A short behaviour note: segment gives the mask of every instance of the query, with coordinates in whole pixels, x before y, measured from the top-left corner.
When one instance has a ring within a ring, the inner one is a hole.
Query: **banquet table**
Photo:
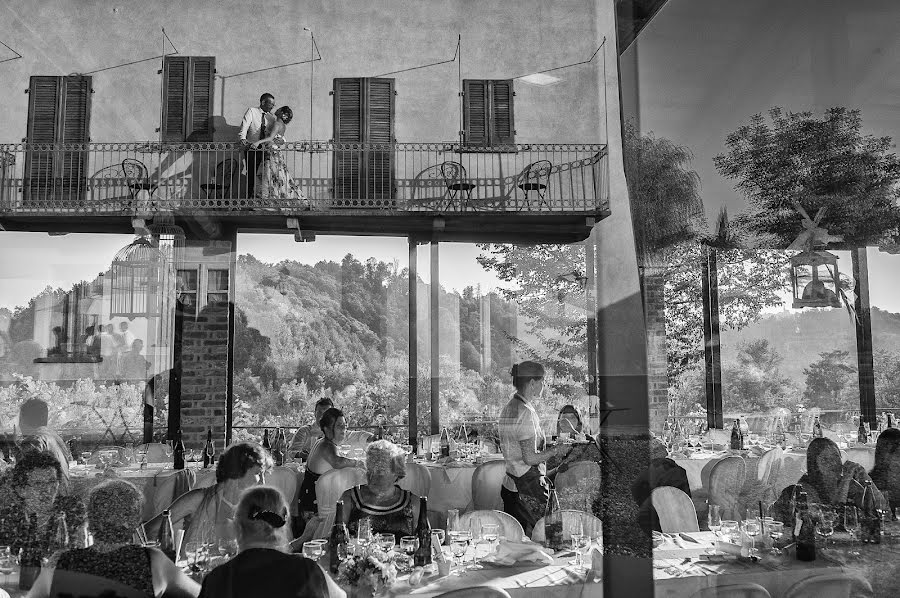
[[[428,470],[431,478],[431,485],[428,498],[429,511],[436,511],[445,512],[449,509],[458,509],[462,512],[473,508],[472,478],[477,465],[469,461],[452,461],[443,463],[422,461]],[[502,455],[491,455],[486,460],[502,459]]]
[[[756,583],[766,588],[773,597],[784,596],[788,588],[799,581],[817,575],[843,573],[856,576],[875,586],[874,596],[891,595],[880,593],[880,587],[897,589],[893,580],[900,565],[900,547],[895,544],[868,545],[850,544],[848,533],[836,533],[832,538],[836,543],[825,550],[819,545],[816,561],[800,562],[790,553],[773,556],[766,553],[757,563],[737,556],[713,557],[714,561],[699,556],[712,546],[713,532],[694,532],[687,535],[700,541],[699,548],[692,543],[681,541],[676,544],[668,538],[654,553],[654,574],[655,596],[659,598],[693,597],[701,589],[739,583]],[[866,583],[858,582],[856,596],[867,594]],[[860,551],[860,556],[851,555],[852,550]]]

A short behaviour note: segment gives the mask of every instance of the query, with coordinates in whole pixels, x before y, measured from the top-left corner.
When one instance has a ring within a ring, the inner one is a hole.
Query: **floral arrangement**
[[[387,560],[381,560],[381,553],[373,553],[349,556],[338,567],[338,582],[349,587],[371,590],[373,595],[377,595],[384,590],[391,588],[397,579],[397,570],[394,564]]]

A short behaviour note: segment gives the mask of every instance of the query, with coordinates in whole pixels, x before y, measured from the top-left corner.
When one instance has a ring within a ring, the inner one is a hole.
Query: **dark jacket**
[[[680,489],[691,497],[689,483],[685,469],[679,466],[672,460],[668,458],[657,458],[652,460],[647,470],[638,477],[631,487],[633,498],[639,507],[638,516],[638,523],[643,530],[648,533],[652,530],[661,531],[657,514],[651,503],[651,491],[657,487],[670,486]]]
[[[274,549],[260,548],[252,548],[243,551],[230,561],[213,569],[204,579],[199,598],[328,598],[328,588],[324,573],[315,562],[297,554],[288,554]]]

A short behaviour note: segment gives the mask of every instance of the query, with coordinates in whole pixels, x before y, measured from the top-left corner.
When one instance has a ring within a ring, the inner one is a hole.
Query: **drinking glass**
[[[0,571],[4,576],[4,585],[8,585],[8,577],[15,571],[15,558],[12,554],[9,546],[0,546]]]
[[[484,523],[481,527],[481,531],[482,539],[487,542],[490,548],[490,554],[493,554],[496,550],[495,544],[498,544],[499,538],[500,525],[495,523]]]
[[[203,545],[201,542],[194,541],[185,543],[184,553],[189,567],[194,571],[199,571],[198,558],[198,553],[203,549]]]
[[[572,547],[575,554],[575,559],[568,562],[568,564],[578,566],[581,564],[580,554],[579,550],[584,536],[583,523],[580,521],[576,521],[571,534]]]
[[[316,561],[323,555],[324,551],[323,544],[317,541],[308,541],[303,543],[302,552],[303,556],[311,560]]]
[[[164,450],[167,457],[171,458],[173,456],[174,450],[174,441],[172,440],[167,440],[165,444]]]
[[[737,533],[739,529],[738,522],[733,520],[723,520],[721,526],[721,532],[723,537],[729,542],[734,542],[734,538]]]
[[[438,545],[443,545],[445,540],[446,535],[445,534],[445,530],[438,528],[433,528],[431,531],[433,537],[437,539]]]
[[[771,553],[773,554],[780,554],[780,550],[776,548],[776,543],[783,535],[784,526],[783,522],[777,521],[768,522],[768,529],[769,535],[773,542]]]
[[[364,548],[368,546],[372,539],[371,520],[368,516],[358,521],[357,540],[357,546]]]
[[[850,535],[851,543],[855,544],[854,540],[856,539],[855,533],[859,527],[858,513],[856,507],[852,505],[846,505],[844,508],[844,526],[846,530]],[[859,556],[860,553],[855,549],[848,552],[854,556]]]
[[[720,505],[710,504],[708,514],[708,527],[716,536],[718,539],[720,527],[722,526],[721,511]]]
[[[459,509],[449,509],[447,512],[447,528],[448,533],[450,532],[459,531]]]
[[[419,539],[415,536],[402,536],[400,542],[400,548],[407,556],[407,568],[412,571],[413,565],[413,556],[419,546]]]
[[[457,575],[462,576],[463,570],[462,561],[468,547],[468,538],[461,532],[450,532],[450,544],[453,557],[456,564]]]
[[[819,520],[816,526],[816,532],[824,538],[824,542],[823,551],[828,547],[828,539],[834,532],[834,514],[824,509],[821,513]]]
[[[391,533],[382,533],[377,536],[379,546],[384,553],[389,557],[394,548],[395,542],[395,536]]]
[[[751,538],[750,557],[755,556],[758,554],[755,548],[755,538],[760,532],[760,523],[758,519],[748,519],[744,521],[744,532]]]
[[[231,558],[238,553],[238,546],[236,538],[226,537],[219,537],[217,545],[218,552],[221,557]]]

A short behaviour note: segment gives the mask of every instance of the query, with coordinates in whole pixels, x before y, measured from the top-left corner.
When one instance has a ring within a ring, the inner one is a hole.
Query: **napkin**
[[[493,555],[488,556],[484,560],[498,565],[511,566],[521,562],[535,562],[550,565],[553,563],[553,558],[538,544],[531,542],[517,542],[506,540],[502,540],[499,544],[497,552]]]
[[[734,544],[729,542],[718,541],[716,544],[716,550],[721,553],[729,554],[738,556],[742,556],[741,555],[742,546],[738,544]]]
[[[602,551],[599,547],[595,546],[590,549],[588,554],[590,559],[591,565],[591,570],[599,576],[603,570],[603,556]]]

